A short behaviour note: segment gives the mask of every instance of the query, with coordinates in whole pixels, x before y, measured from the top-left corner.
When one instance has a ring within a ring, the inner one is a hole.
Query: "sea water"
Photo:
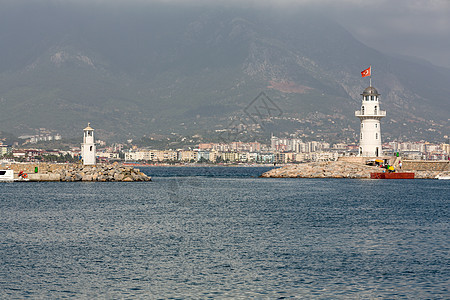
[[[141,169],[153,177],[153,182],[109,183],[82,182],[66,183],[0,183],[0,298],[137,298],[315,298],[338,299],[351,298],[378,299],[450,299],[450,246],[449,242],[450,186],[448,181],[428,180],[285,179],[257,178],[266,168],[219,168],[159,167]]]

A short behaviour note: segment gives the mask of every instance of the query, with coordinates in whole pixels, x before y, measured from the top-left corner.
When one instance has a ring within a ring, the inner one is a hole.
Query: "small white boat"
[[[22,171],[18,173],[18,174],[15,179],[14,172],[15,171],[8,169],[0,169],[0,182],[4,182],[23,181],[29,181],[27,173],[25,173]]]
[[[14,180],[14,171],[12,170],[0,170],[0,181],[3,182],[13,182]]]
[[[438,175],[434,178],[441,180],[450,180],[450,175]]]

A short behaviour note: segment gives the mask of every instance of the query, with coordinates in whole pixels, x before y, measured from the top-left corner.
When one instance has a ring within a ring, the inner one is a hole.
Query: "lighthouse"
[[[81,145],[81,153],[83,161],[83,165],[95,165],[96,163],[96,150],[94,140],[94,129],[90,127],[90,123],[88,123],[88,127],[84,128],[83,142]]]
[[[380,121],[382,118],[386,116],[386,111],[380,111],[379,93],[374,87],[370,86],[365,89],[361,95],[362,97],[362,102],[361,109],[355,112],[355,116],[359,118],[361,123],[360,126],[360,135],[359,156],[364,157],[377,157],[382,156]]]

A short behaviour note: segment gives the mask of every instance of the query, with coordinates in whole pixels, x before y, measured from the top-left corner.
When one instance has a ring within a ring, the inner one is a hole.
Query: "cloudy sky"
[[[49,2],[63,5],[67,2],[90,5],[94,3],[98,6],[121,5],[151,4],[156,1],[166,3],[190,5],[225,5],[255,7],[267,7],[281,9],[311,9],[320,15],[331,16],[346,28],[358,39],[367,45],[386,53],[393,53],[422,58],[436,65],[443,66],[450,68],[450,0],[0,0],[0,8],[10,2]]]
[[[368,1],[348,0],[345,5],[337,6],[331,13],[334,17],[361,41],[370,46],[385,52],[390,52],[423,58],[435,64],[450,67],[450,0],[378,0]]]
[[[426,59],[434,64],[450,68],[450,0],[247,0],[248,5],[262,5],[280,7],[304,7],[331,16],[351,32],[355,37],[369,46],[387,53],[393,53]],[[178,0],[165,0],[169,2]]]

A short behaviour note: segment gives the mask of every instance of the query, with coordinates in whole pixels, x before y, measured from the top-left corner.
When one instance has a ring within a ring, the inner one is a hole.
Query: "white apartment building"
[[[197,158],[197,151],[187,150],[182,150],[178,151],[178,160],[184,162],[189,162],[193,160],[194,162]]]

